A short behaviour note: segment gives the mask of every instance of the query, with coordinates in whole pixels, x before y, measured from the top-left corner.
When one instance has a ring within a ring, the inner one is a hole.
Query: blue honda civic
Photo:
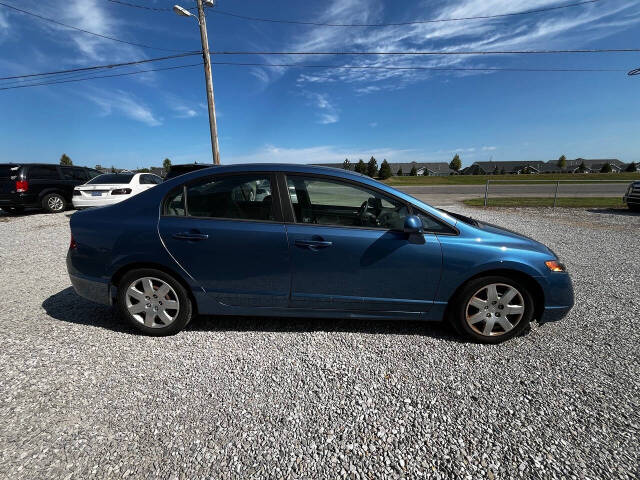
[[[561,319],[572,308],[574,300],[571,280],[564,266],[549,248],[522,235],[457,214],[442,211],[361,174],[331,168],[280,164],[251,164],[208,168],[181,175],[118,204],[75,213],[71,218],[71,242],[66,261],[70,278],[77,294],[99,303],[116,306],[122,316],[146,335],[168,335],[182,330],[196,314],[448,321],[462,335],[477,342],[498,343],[523,332],[533,319],[543,322]]]

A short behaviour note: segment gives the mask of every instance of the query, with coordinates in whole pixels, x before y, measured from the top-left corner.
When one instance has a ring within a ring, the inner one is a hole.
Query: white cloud
[[[368,124],[370,125],[369,126],[373,128],[376,128],[378,126],[378,122],[372,122]]]
[[[496,150],[497,147],[495,146],[483,146],[482,149],[484,151],[492,151]]]
[[[305,96],[310,99],[313,105],[320,110],[318,123],[323,124],[331,124],[339,122],[339,114],[337,109],[329,99],[328,94],[322,94],[314,92],[305,92]]]
[[[86,98],[100,107],[102,115],[107,116],[117,112],[131,119],[145,124],[149,126],[160,126],[162,123],[154,114],[151,109],[131,94],[122,90],[108,91],[104,91],[93,88],[83,94]]]
[[[609,0],[592,4],[545,13],[504,18],[380,27],[344,28],[322,26],[302,28],[282,49],[294,51],[385,51],[454,50],[493,50],[527,48],[536,49],[571,47],[576,48],[640,22],[640,3],[621,0]],[[364,23],[399,22],[424,18],[455,18],[523,11],[561,5],[566,2],[559,0],[453,0],[436,4],[431,0],[425,0],[416,7],[403,9],[401,16],[392,18],[384,15],[382,2],[378,0],[332,0],[316,17],[320,23]],[[300,86],[339,81],[353,84],[357,94],[368,94],[384,90],[396,90],[414,82],[429,78],[436,73],[429,71],[402,70],[343,69],[300,73],[296,79]],[[444,68],[448,67],[500,65],[503,57],[481,57],[484,63],[480,65],[477,56],[446,56],[442,57],[406,56],[326,57],[288,56],[283,58],[268,57],[263,60],[270,62],[338,64],[356,67],[369,66],[412,67],[419,66]],[[273,81],[281,77],[283,70],[259,69],[263,82]],[[450,72],[451,75],[469,75],[483,72]]]
[[[442,156],[409,149],[377,148],[346,148],[330,145],[296,148],[292,148],[270,145],[266,145],[255,152],[237,155],[225,155],[225,163],[271,163],[269,162],[306,164],[317,163],[336,163],[341,162],[347,157],[353,162],[357,162],[361,158],[366,161],[373,155],[380,163],[385,157],[388,161],[399,162],[422,161],[437,159],[441,160]]]

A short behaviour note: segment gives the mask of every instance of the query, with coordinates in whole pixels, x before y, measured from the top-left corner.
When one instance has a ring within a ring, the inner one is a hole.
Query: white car
[[[90,180],[84,184],[74,188],[73,197],[73,206],[77,209],[110,205],[122,201],[146,190],[158,184],[162,183],[162,178],[156,175],[147,173],[111,173],[100,175]]]

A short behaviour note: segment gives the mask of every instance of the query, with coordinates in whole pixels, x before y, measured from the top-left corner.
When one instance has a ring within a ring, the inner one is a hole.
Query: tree
[[[361,159],[359,159],[359,160],[355,167],[355,172],[362,174],[366,174],[367,172],[367,167],[363,160]]]
[[[612,172],[612,168],[610,164],[609,163],[605,163],[602,167],[600,171],[600,173],[610,173]]]
[[[112,165],[110,169],[111,173],[117,173],[117,171],[115,167],[115,166]]]
[[[384,180],[390,178],[393,174],[390,166],[386,159],[384,159],[381,165],[379,172],[379,177]]]
[[[578,172],[581,173],[585,173],[587,169],[585,164],[583,160],[578,168]]]
[[[493,175],[498,175],[500,173],[498,165],[496,165],[493,172]]]
[[[366,174],[372,178],[376,177],[376,176],[378,172],[378,168],[376,159],[372,156],[367,164],[366,169]]]
[[[625,171],[628,172],[636,172],[638,169],[636,162],[632,162],[626,167]]]
[[[402,168],[400,167],[397,172],[397,176],[403,176],[404,174]]]
[[[557,166],[562,170],[565,170],[567,165],[567,160],[565,155],[561,155],[558,160],[557,162]]]
[[[429,169],[427,168],[425,168],[423,172],[423,176],[429,176]]]
[[[168,172],[172,165],[171,161],[169,158],[165,158],[163,161],[162,167],[166,175],[167,171]]]
[[[351,163],[348,158],[346,158],[343,163],[342,166],[343,169],[346,170],[351,170]]]
[[[416,163],[412,164],[412,167],[409,174],[411,176],[417,176],[417,169],[415,164]]]
[[[503,166],[500,171],[500,175],[505,175],[506,171],[505,173],[505,170]]]
[[[455,154],[455,155],[449,165],[450,166],[448,167],[457,172],[461,169],[462,165],[461,160],[458,154]]]
[[[60,158],[60,165],[64,165],[69,166],[73,165],[71,158],[65,153],[64,152]]]

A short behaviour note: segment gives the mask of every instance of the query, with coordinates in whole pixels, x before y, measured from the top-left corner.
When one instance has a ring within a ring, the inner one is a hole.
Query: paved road
[[[397,186],[398,189],[428,203],[439,206],[453,205],[465,199],[485,196],[485,184],[480,185],[435,185],[413,186]],[[601,183],[579,184],[566,184],[560,183],[558,195],[562,197],[614,197],[623,196],[629,183]],[[501,197],[525,196],[532,197],[545,197],[554,195],[556,184],[490,184],[489,191],[490,198]]]

